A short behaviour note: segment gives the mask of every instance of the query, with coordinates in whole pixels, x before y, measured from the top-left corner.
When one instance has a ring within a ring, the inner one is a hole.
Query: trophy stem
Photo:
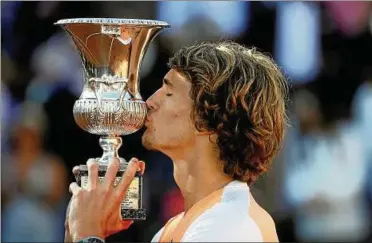
[[[106,166],[115,158],[122,162],[123,158],[119,158],[118,151],[122,144],[122,138],[118,136],[110,135],[106,136],[101,136],[99,140],[99,144],[103,150],[103,154],[101,158],[99,158],[98,163],[100,165],[106,165]]]

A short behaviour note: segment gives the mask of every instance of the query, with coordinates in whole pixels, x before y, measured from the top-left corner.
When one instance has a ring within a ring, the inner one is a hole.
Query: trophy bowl
[[[129,162],[118,155],[118,151],[122,143],[121,136],[132,134],[137,131],[143,126],[147,112],[147,107],[140,94],[139,87],[139,72],[141,63],[149,45],[161,30],[171,26],[165,22],[153,20],[104,18],[78,18],[76,19],[63,19],[55,23],[63,28],[72,40],[81,58],[84,76],[84,84],[82,92],[78,100],[74,104],[73,111],[74,119],[80,128],[92,134],[100,135],[99,143],[103,151],[102,157],[96,159],[98,164],[100,180],[105,176],[109,162],[116,158],[120,160],[120,164],[115,184],[119,181]],[[146,211],[142,205],[142,199],[143,179],[141,173],[137,172],[127,192],[126,197],[121,206],[121,214],[123,219],[132,220],[146,220]],[[79,172],[76,178],[77,183],[84,188],[87,184],[88,169],[86,165],[82,163],[79,167]]]

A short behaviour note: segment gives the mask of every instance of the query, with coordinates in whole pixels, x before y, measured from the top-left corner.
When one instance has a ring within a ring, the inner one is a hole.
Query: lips
[[[150,124],[150,120],[147,116],[144,123],[144,124],[146,127]]]

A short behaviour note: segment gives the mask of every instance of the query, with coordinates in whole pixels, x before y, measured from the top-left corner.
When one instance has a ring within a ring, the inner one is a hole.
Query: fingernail
[[[132,158],[131,161],[133,163],[138,163],[140,161],[136,158]]]

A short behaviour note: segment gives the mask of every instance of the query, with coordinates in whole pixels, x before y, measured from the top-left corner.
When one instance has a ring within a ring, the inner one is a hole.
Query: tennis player
[[[249,187],[263,173],[269,168],[270,162],[281,147],[284,131],[287,123],[286,108],[287,86],[284,76],[272,59],[256,50],[247,48],[233,42],[221,42],[215,43],[203,42],[180,49],[169,61],[169,71],[164,78],[163,85],[146,101],[149,111],[145,125],[146,129],[142,139],[143,144],[146,148],[162,152],[172,159],[174,166],[174,178],[182,193],[185,207],[183,212],[170,219],[153,238],[153,242],[278,242],[275,224],[271,216],[254,200]],[[70,184],[70,190],[73,194],[66,224],[66,237],[75,242],[103,242],[109,235],[128,228],[132,222],[122,220],[119,213],[120,203],[124,198],[136,170],[144,170],[144,163],[133,157],[118,186],[114,188],[113,183],[118,167],[118,161],[111,161],[103,182],[98,184],[97,164],[91,160],[87,162],[89,170],[89,184],[87,189],[82,189],[75,183]]]

